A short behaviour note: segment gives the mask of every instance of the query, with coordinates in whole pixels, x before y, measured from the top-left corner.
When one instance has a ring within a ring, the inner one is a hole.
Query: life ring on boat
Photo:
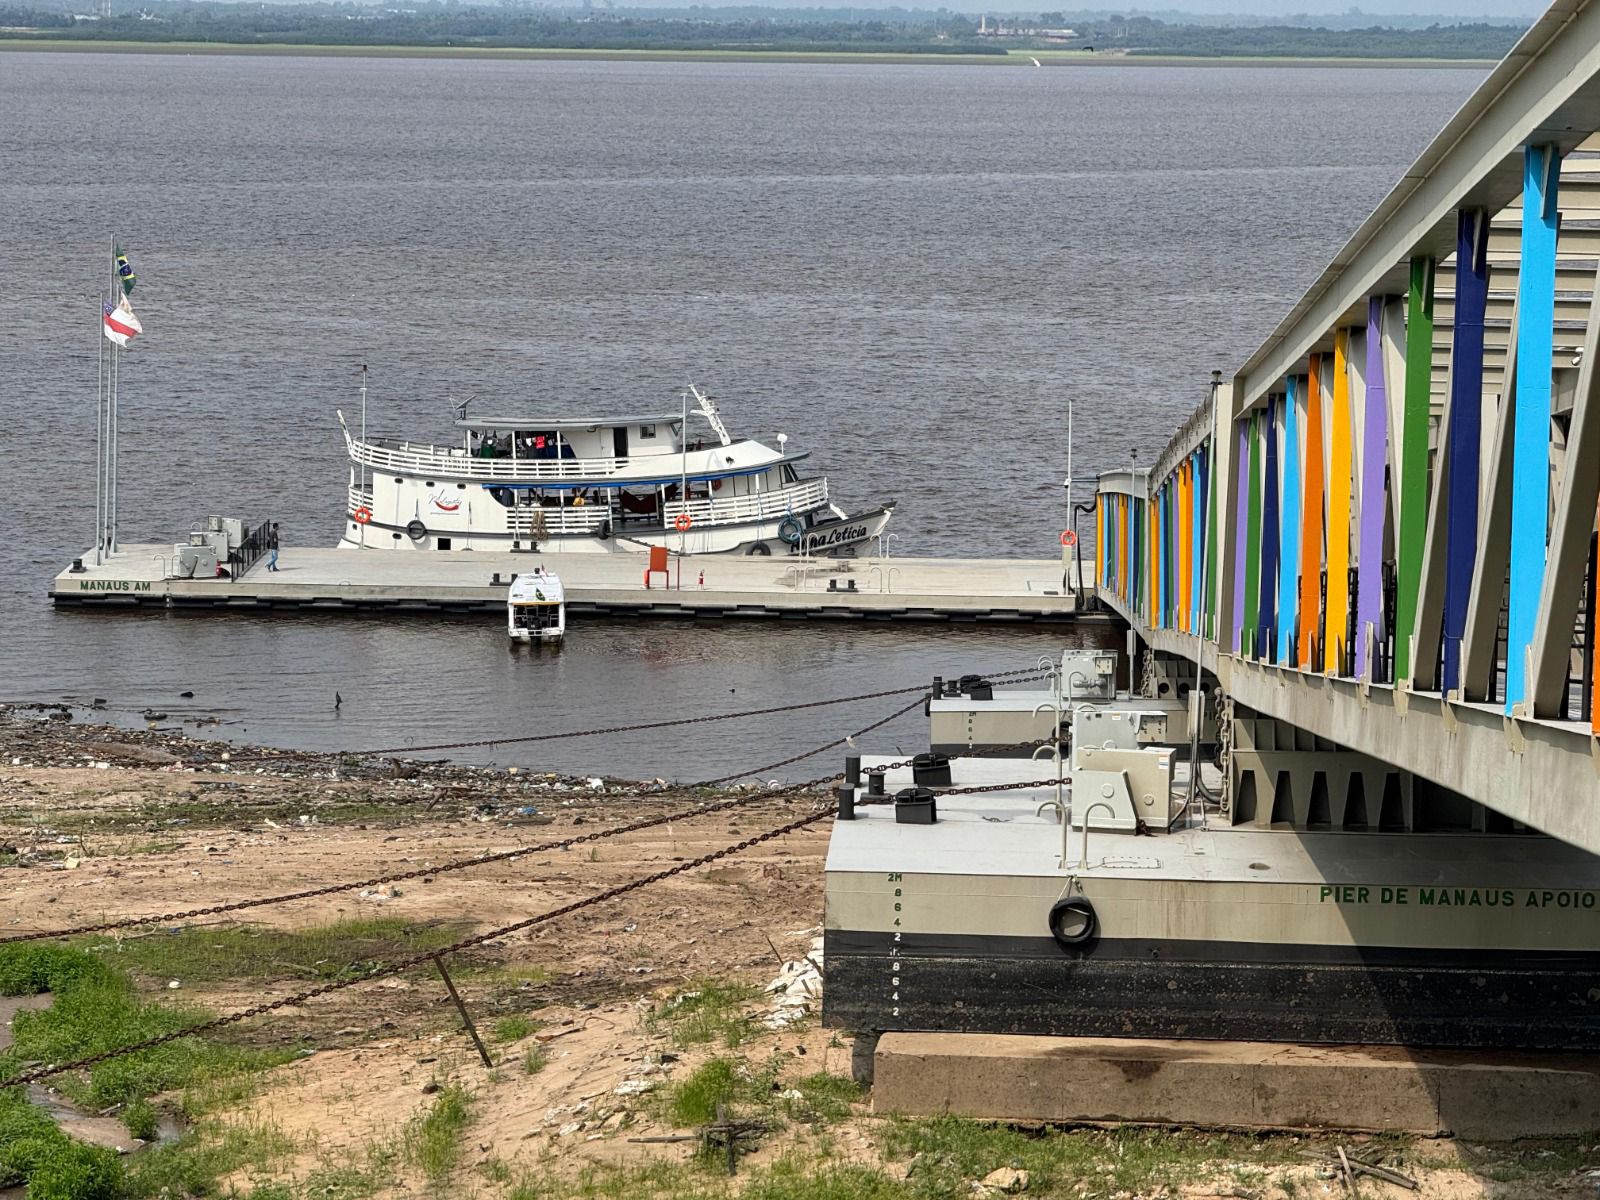
[[[1048,921],[1052,937],[1063,949],[1076,950],[1095,937],[1097,930],[1097,917],[1094,907],[1086,897],[1077,895],[1060,899],[1050,909]]]
[[[746,551],[746,556],[771,556],[771,549],[763,542],[758,541],[751,544]]]
[[[798,544],[804,531],[804,526],[800,519],[791,514],[784,517],[778,527],[778,537],[790,546]]]
[[[1063,531],[1060,535],[1060,544],[1064,547],[1071,548],[1077,543],[1077,536],[1075,531],[1069,529]]]
[[[364,525],[370,522],[372,518],[371,509],[364,505],[356,508],[352,514],[352,518],[355,523],[359,525]]]
[[[419,542],[425,539],[428,535],[427,527],[420,520],[412,519],[405,528],[405,532],[412,540]]]
[[[677,530],[681,532],[686,532],[693,526],[692,518],[686,513],[681,513],[674,519],[674,525]]]

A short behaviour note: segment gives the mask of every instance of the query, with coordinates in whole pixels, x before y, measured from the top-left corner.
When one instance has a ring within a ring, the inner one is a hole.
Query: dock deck
[[[645,555],[451,552],[384,552],[293,547],[283,550],[276,573],[259,561],[238,578],[170,579],[171,545],[128,545],[96,566],[86,553],[82,572],[69,567],[54,578],[48,595],[56,606],[149,607],[262,611],[504,612],[510,577],[541,566],[561,576],[570,614],[949,621],[995,623],[1072,621],[1081,617],[1073,593],[1063,587],[1064,567],[1059,560],[897,558],[893,559],[824,559],[805,564],[774,558],[704,555],[681,559],[681,586],[665,587],[659,573],[644,587]],[[671,583],[680,583],[680,560],[672,560]],[[1084,578],[1093,578],[1093,565],[1084,563]]]

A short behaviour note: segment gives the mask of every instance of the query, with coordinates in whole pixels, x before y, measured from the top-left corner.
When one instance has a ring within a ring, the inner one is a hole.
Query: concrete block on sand
[[[970,1034],[886,1033],[877,1042],[872,1099],[877,1112],[919,1116],[952,1115],[1027,1122],[1140,1122],[1240,1128],[1334,1128],[1495,1139],[1580,1134],[1600,1129],[1600,1057],[1460,1051],[1414,1051],[1399,1047],[1337,1047],[1238,1042],[1068,1038]]]

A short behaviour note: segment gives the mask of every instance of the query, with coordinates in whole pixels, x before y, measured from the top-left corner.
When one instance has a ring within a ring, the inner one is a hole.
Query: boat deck
[[[490,553],[489,551],[407,552],[285,548],[273,573],[260,561],[236,579],[176,579],[167,577],[173,554],[171,544],[126,545],[99,566],[86,553],[82,572],[68,568],[53,578],[48,596],[57,605],[245,610],[504,612],[511,574],[530,572],[536,565],[556,573],[566,587],[568,613],[639,616],[691,616],[800,619],[809,617],[910,621],[1065,622],[1096,614],[1078,613],[1075,596],[1063,589],[1063,565],[1059,560],[893,558],[887,565],[878,559],[823,559],[805,565],[781,559],[710,554],[681,559],[681,586],[668,587],[659,573],[644,587],[646,556],[631,554]],[[672,560],[671,583],[680,585],[680,560]],[[1093,564],[1084,563],[1084,578],[1093,578]]]

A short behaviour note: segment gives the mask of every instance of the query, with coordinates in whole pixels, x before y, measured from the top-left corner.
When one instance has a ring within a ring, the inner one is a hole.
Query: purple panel
[[[1366,394],[1361,471],[1360,515],[1356,637],[1356,673],[1359,677],[1368,669],[1366,629],[1369,623],[1381,631],[1382,611],[1382,566],[1383,538],[1388,502],[1384,492],[1388,418],[1381,335],[1383,297],[1370,297],[1366,344]]]
[[[1248,506],[1249,464],[1248,422],[1238,423],[1238,442],[1234,466],[1238,483],[1237,495],[1236,550],[1233,579],[1233,617],[1231,646],[1234,652],[1240,652],[1242,645],[1242,634],[1244,623],[1247,564]]]

